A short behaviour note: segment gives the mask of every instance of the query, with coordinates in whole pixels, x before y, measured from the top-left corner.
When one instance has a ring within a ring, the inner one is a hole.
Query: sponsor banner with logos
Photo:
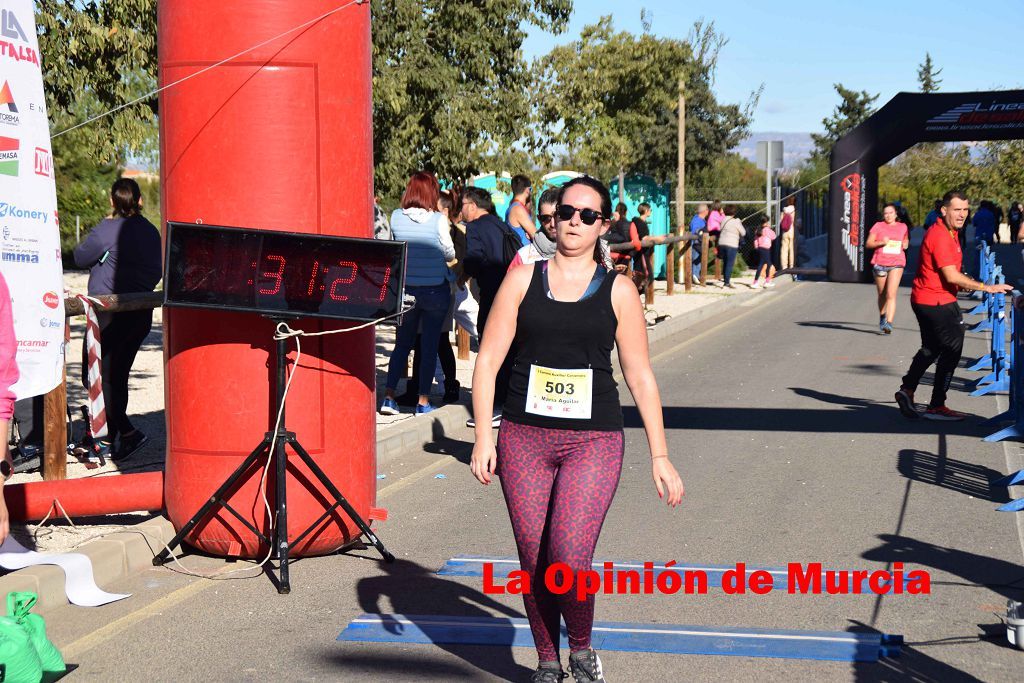
[[[62,381],[64,329],[63,282],[56,197],[50,139],[32,0],[0,0],[0,269],[9,287],[12,298],[20,378],[13,391],[19,399],[46,393]]]

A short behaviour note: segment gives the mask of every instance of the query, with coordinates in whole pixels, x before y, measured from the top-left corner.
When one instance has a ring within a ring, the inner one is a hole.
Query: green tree
[[[875,110],[873,105],[880,95],[871,95],[866,91],[857,92],[846,88],[837,82],[834,87],[841,100],[830,117],[823,119],[824,132],[812,134],[812,139],[815,145],[815,155],[827,158],[835,142],[848,133],[873,114]]]
[[[572,10],[572,0],[478,0],[472,4],[459,0],[372,0],[375,180],[377,192],[390,200],[397,198],[411,173],[422,168],[452,180],[462,179],[486,169],[528,170],[531,163],[530,150],[539,146],[531,140],[529,89],[530,72],[520,50],[529,24],[557,33],[564,29]]]
[[[756,94],[746,106],[719,104],[711,90],[718,51],[725,42],[712,25],[697,24],[688,41],[660,38],[647,31],[640,35],[614,31],[610,15],[584,28],[579,40],[555,48],[535,63],[535,102],[545,150],[565,149],[565,160],[575,168],[603,178],[636,172],[650,174],[660,181],[674,180],[677,168],[677,127],[679,84],[682,80],[687,102],[687,166],[695,171],[707,167],[746,135]]]
[[[36,0],[36,23],[42,57],[46,103],[53,134],[53,153],[62,238],[65,248],[74,241],[76,216],[87,229],[109,212],[108,190],[130,155],[153,162],[157,149],[156,100],[155,96],[83,125],[79,124],[142,96],[156,86],[156,0]]]
[[[941,73],[943,69],[936,69],[930,56],[930,53],[926,52],[925,61],[919,65],[917,73],[921,93],[930,93],[938,91],[942,81],[938,77]]]

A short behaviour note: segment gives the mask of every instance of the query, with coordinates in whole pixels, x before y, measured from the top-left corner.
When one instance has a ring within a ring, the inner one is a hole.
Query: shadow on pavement
[[[408,560],[397,559],[393,564],[379,563],[386,574],[360,579],[356,587],[360,609],[366,613],[377,614],[394,613],[413,618],[417,615],[436,615],[493,617],[495,613],[512,618],[522,618],[521,613],[468,586],[438,576],[421,565]],[[448,662],[433,660],[429,650],[424,649],[421,657],[402,655],[402,661],[394,656],[403,649],[412,648],[414,652],[417,646],[387,645],[391,652],[379,655],[358,652],[360,644],[346,643],[344,652],[326,653],[325,657],[339,668],[353,670],[368,668],[376,673],[398,668],[408,671],[412,666],[426,674],[435,674],[443,679],[450,676],[478,678],[480,671],[508,680],[527,680],[533,671],[515,662],[510,646],[463,646],[438,643],[437,647],[456,656],[473,666],[475,670],[463,669]],[[385,627],[398,634],[404,627],[396,622]]]
[[[875,434],[911,433],[916,434],[950,434],[968,436],[986,436],[989,431],[979,427],[981,417],[969,415],[964,422],[935,422],[923,419],[911,420],[902,417],[893,403],[880,403],[799,389],[793,390],[818,393],[823,401],[845,406],[834,410],[810,410],[806,408],[708,407],[665,406],[663,410],[666,429],[814,433],[852,433]],[[625,428],[641,428],[643,424],[637,409],[632,406],[623,406]]]
[[[1003,473],[981,465],[947,458],[943,447],[938,454],[912,449],[901,450],[898,456],[897,469],[902,476],[912,480],[969,495],[976,498],[1002,504],[1010,501],[1007,487],[991,488],[990,482],[1002,477]],[[940,445],[944,445],[946,439],[940,439]]]
[[[940,643],[910,643],[903,645],[899,658],[882,658],[876,662],[855,662],[852,667],[854,681],[887,681],[898,680],[963,683],[980,680],[926,654],[913,646],[951,644],[948,640]],[[846,631],[853,633],[866,633],[881,634],[877,629],[856,620]],[[976,643],[982,636],[968,638],[956,639],[957,643]]]
[[[952,582],[932,577],[932,585],[953,585],[988,589],[1005,598],[1020,600],[1024,594],[1024,568],[1015,563],[966,551],[934,544],[909,537],[893,534],[878,534],[881,544],[861,554],[864,559],[883,563],[898,562],[932,568],[943,573],[961,577],[964,582]]]
[[[843,321],[797,321],[796,324],[802,327],[811,327],[847,331],[869,334],[873,336],[883,336],[879,330],[877,324],[847,322]]]
[[[466,465],[470,463],[474,442],[451,438],[445,432],[440,420],[434,420],[432,427],[432,441],[423,445],[423,450],[429,453],[449,455]]]
[[[931,657],[918,648],[904,645],[899,658],[884,658],[875,663],[856,662],[852,667],[853,680],[859,682],[887,682],[897,680],[942,683],[969,683],[978,682],[982,680]],[[968,642],[977,642],[977,639],[972,639]]]

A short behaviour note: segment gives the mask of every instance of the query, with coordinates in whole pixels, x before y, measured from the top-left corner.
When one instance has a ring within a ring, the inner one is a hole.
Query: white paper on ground
[[[12,571],[35,565],[50,564],[60,566],[66,574],[65,591],[69,602],[78,606],[93,607],[128,598],[132,594],[116,594],[103,591],[95,583],[91,561],[86,555],[79,553],[38,553],[22,546],[10,536],[0,546],[0,567]]]

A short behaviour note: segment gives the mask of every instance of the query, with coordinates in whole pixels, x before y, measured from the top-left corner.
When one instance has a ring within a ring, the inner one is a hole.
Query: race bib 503
[[[593,369],[553,369],[531,364],[525,409],[526,413],[570,419],[590,419],[592,407],[593,379]]]

